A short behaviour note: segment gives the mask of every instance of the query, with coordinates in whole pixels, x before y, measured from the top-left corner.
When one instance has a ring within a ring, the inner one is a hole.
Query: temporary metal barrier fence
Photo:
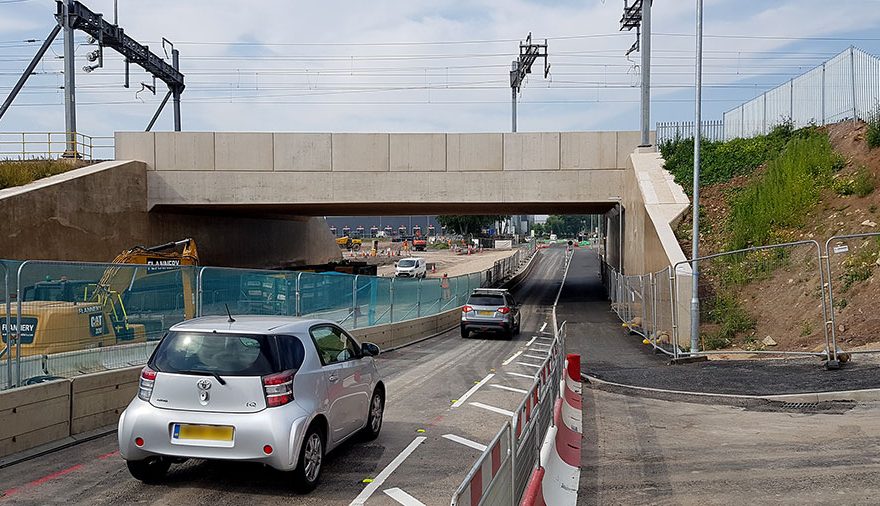
[[[540,462],[540,452],[544,436],[553,422],[553,406],[560,393],[559,389],[564,367],[566,326],[565,322],[557,329],[554,308],[553,313],[554,336],[548,356],[544,360],[530,389],[510,420],[505,423],[472,467],[454,494],[451,501],[452,506],[503,505],[519,505],[530,477]],[[495,458],[501,463],[497,469],[491,464]],[[486,468],[494,469],[487,477]],[[498,444],[507,440],[510,444]],[[481,492],[475,490],[480,486]]]
[[[657,272],[643,275],[627,276],[619,274],[617,270],[603,262],[602,267],[607,290],[612,309],[618,316],[630,333],[637,334],[645,338],[655,351],[675,357],[679,356],[680,348],[674,345],[675,326],[674,309],[675,302],[674,291],[674,283],[670,267]]]
[[[795,128],[807,126],[811,124],[824,125],[838,122],[847,119],[867,119],[876,112],[880,98],[880,59],[857,48],[851,47],[821,65],[723,114],[725,139],[746,138],[768,133],[773,127],[785,122],[791,122]]]
[[[0,261],[3,277],[0,321],[1,359],[6,358],[0,380],[0,389],[58,377],[67,377],[146,361],[153,348],[134,344],[158,341],[171,326],[187,318],[204,315],[225,315],[227,310],[239,314],[307,316],[332,320],[349,329],[403,321],[442,313],[462,305],[472,289],[509,278],[529,259],[535,248],[521,248],[508,261],[497,261],[492,270],[448,278],[408,279],[342,274],[184,266],[161,266],[105,263],[32,261]],[[118,352],[110,352],[110,348],[124,345]]]
[[[861,233],[855,234],[833,236],[825,242],[825,266],[827,274],[827,291],[826,332],[830,332],[831,337],[830,360],[837,361],[839,352],[854,353],[877,353],[879,349],[843,349],[838,338],[838,332],[844,333],[848,327],[842,322],[838,323],[838,319],[848,307],[852,313],[858,312],[857,318],[870,326],[865,335],[850,334],[855,347],[877,341],[876,331],[880,326],[880,316],[874,306],[868,309],[851,306],[843,295],[851,289],[856,289],[859,283],[867,281],[880,265],[880,233]],[[876,302],[876,297],[863,297],[873,306]],[[839,263],[833,260],[845,254],[850,255]],[[842,285],[836,293],[835,286],[838,282]],[[858,240],[861,244],[851,244]]]

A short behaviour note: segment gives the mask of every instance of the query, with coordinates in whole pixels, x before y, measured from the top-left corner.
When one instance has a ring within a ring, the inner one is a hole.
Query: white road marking
[[[392,488],[390,489],[384,490],[384,493],[402,505],[407,506],[425,506],[425,504],[418,500],[399,488]]]
[[[528,393],[528,390],[513,387],[505,386],[507,385],[492,384],[491,387],[495,387],[496,388],[523,394]]]
[[[503,362],[502,363],[503,366],[505,366],[512,362],[512,361],[522,353],[522,351],[518,351],[513,355]]]
[[[523,355],[524,358],[531,358],[536,359],[543,360],[547,358],[547,356],[531,355]]]
[[[543,332],[545,329],[547,325],[547,322],[544,322],[542,326],[539,331],[539,332]]]
[[[532,338],[524,345],[527,347],[531,346],[538,337],[539,336],[532,336]]]
[[[461,406],[464,402],[482,386],[487,382],[494,377],[495,373],[490,373],[484,378],[476,384],[458,399],[451,407],[453,408]]]
[[[480,451],[485,451],[487,446],[479,443],[456,435],[450,434],[446,434],[441,437],[453,441]]]
[[[523,362],[517,362],[517,364],[518,364],[531,367],[540,368],[543,366],[540,364],[534,364]]]
[[[546,340],[551,340],[555,339],[553,337],[541,336],[537,338],[539,339]],[[551,334],[549,333],[544,333],[547,334]]]
[[[477,402],[471,402],[470,405],[481,408],[486,410],[505,415],[512,416],[516,413],[504,409],[493,406],[488,405]]]
[[[535,379],[535,376],[521,373],[513,372],[507,372],[506,374],[520,377],[527,378],[533,380]]]
[[[414,439],[400,454],[379,473],[374,480],[365,487],[361,492],[348,506],[363,506],[372,495],[408,456],[414,452],[418,446],[424,442],[428,437],[420,436]]]

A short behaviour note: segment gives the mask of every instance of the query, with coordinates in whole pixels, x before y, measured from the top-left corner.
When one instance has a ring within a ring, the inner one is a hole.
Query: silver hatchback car
[[[293,472],[295,488],[302,493],[312,490],[319,482],[325,454],[358,433],[371,440],[380,434],[386,392],[374,359],[380,349],[372,343],[361,343],[331,321],[269,316],[199,317],[173,326],[159,344],[141,374],[138,395],[121,415],[118,427],[119,449],[133,477],[145,482],[161,481],[171,464],[191,458],[259,462],[280,470]]]

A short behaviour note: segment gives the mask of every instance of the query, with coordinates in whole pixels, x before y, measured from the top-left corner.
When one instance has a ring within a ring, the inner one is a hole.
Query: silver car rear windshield
[[[482,295],[484,294],[476,295],[477,294],[469,296],[471,297],[467,300],[469,305],[482,306],[492,306],[499,307],[505,304],[503,296],[499,295]]]
[[[300,367],[304,356],[304,350],[300,340],[292,336],[243,335],[227,333],[169,332],[158,346],[150,363],[151,367],[159,372],[201,374],[216,374],[228,376],[261,376]]]

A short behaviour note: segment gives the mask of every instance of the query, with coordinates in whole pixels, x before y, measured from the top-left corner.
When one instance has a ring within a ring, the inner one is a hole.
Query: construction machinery
[[[337,245],[342,249],[350,251],[360,251],[362,244],[362,239],[359,237],[352,238],[349,234],[344,236],[336,239]]]
[[[131,321],[126,301],[130,293],[159,295],[148,300],[162,300],[168,292],[161,292],[162,287],[173,286],[176,294],[182,293],[183,316],[187,319],[195,316],[194,276],[192,272],[184,272],[180,266],[198,265],[198,252],[192,238],[151,247],[137,246],[119,254],[103,272],[99,280],[70,280],[63,276],[56,280],[48,279],[23,288],[16,301],[11,304],[8,318],[5,307],[0,307],[0,336],[6,346],[0,355],[42,355],[147,341],[147,323]],[[20,341],[10,343],[10,336]],[[132,268],[130,264],[144,266]],[[176,251],[182,245],[184,250]]]

